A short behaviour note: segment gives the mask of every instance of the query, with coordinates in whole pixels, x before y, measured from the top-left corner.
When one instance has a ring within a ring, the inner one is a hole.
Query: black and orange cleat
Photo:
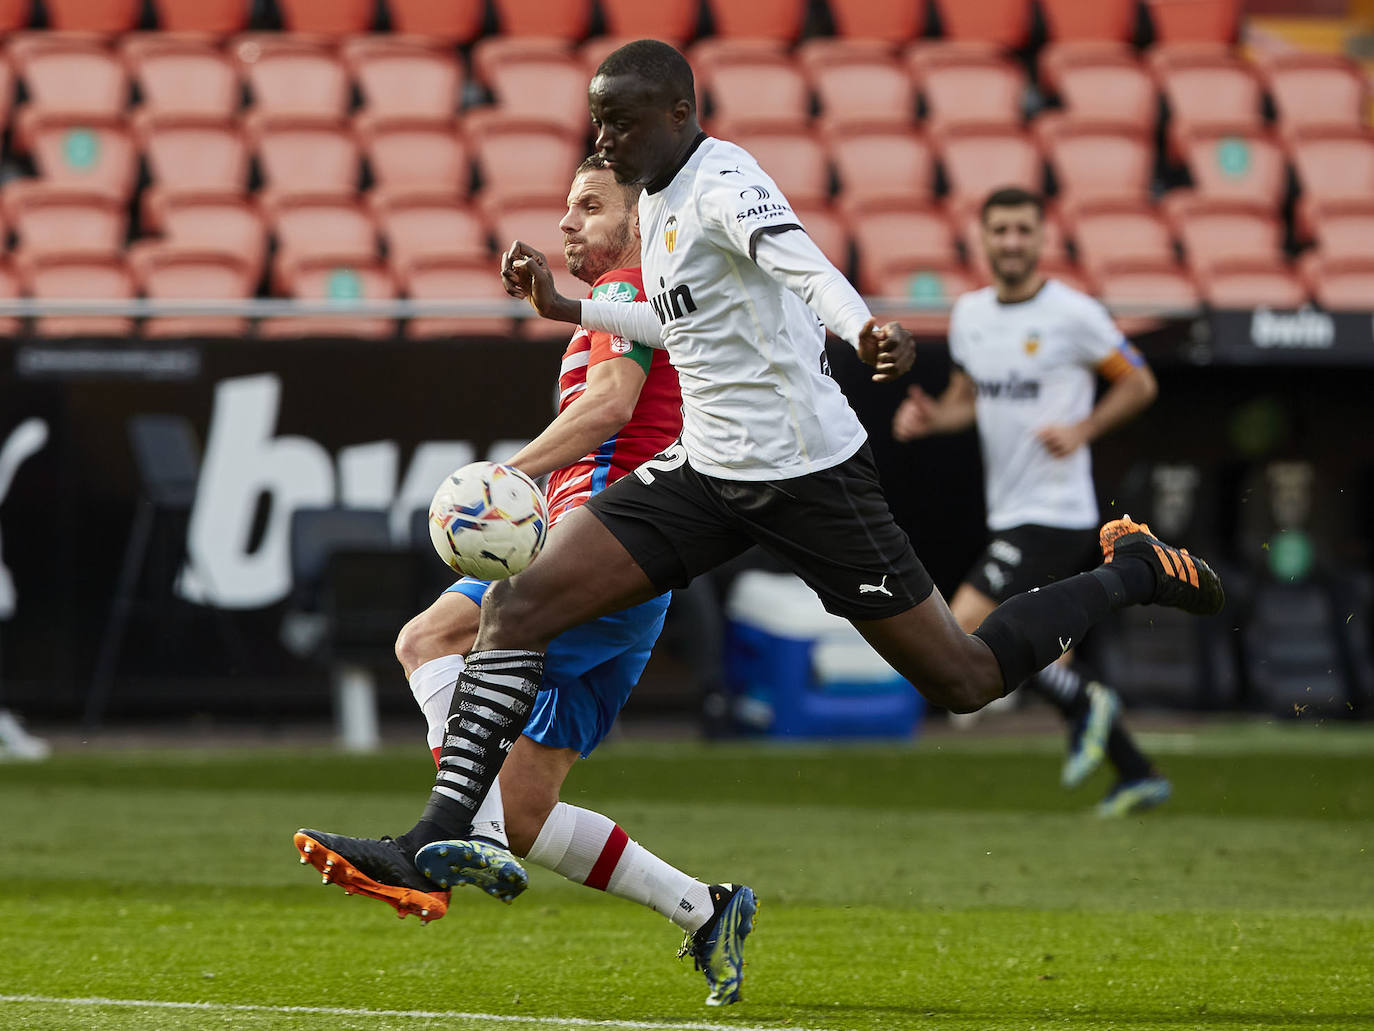
[[[324,884],[332,883],[343,887],[346,894],[359,894],[388,903],[401,918],[414,913],[424,925],[445,915],[450,897],[448,892],[440,891],[415,869],[413,861],[392,838],[370,839],[348,837],[302,828],[293,838],[302,864],[310,864],[320,873]]]
[[[1219,612],[1225,604],[1225,596],[1219,577],[1204,560],[1163,542],[1152,534],[1147,524],[1134,522],[1127,515],[1102,525],[1099,537],[1106,564],[1123,556],[1136,557],[1146,562],[1154,572],[1156,584],[1151,603],[1174,607],[1193,614],[1210,615]]]

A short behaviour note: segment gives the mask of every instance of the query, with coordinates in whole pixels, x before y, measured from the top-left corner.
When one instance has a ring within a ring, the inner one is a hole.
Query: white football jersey
[[[865,441],[865,432],[827,368],[824,328],[803,299],[762,271],[752,259],[760,234],[800,228],[800,221],[777,186],[746,151],[731,143],[704,137],[669,183],[654,192],[642,191],[639,202],[644,295],[663,324],[662,341],[679,376],[684,402],[683,440],[691,465],[701,473],[730,480],[780,480],[831,467],[852,456]]]
[[[952,308],[949,332],[951,358],[976,382],[977,425],[983,457],[988,528],[994,531],[1030,524],[1069,529],[1096,527],[1098,512],[1089,448],[1085,447],[1064,458],[1054,458],[1034,434],[1047,425],[1078,423],[1088,416],[1094,404],[1097,374],[1120,374],[1122,363],[1139,364],[1141,359],[1097,301],[1051,278],[1034,297],[1022,302],[1001,304],[991,286],[962,295]]]

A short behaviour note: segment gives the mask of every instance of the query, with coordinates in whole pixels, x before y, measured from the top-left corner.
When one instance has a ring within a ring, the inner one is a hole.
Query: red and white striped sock
[[[689,932],[699,929],[712,915],[713,909],[708,886],[666,863],[633,840],[613,821],[598,813],[559,802],[550,813],[528,855],[529,860],[574,881],[647,906]]]

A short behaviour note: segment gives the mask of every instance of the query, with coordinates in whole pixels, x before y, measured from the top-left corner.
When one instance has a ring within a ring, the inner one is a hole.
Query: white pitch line
[[[21,1003],[97,1007],[121,1007],[135,1009],[162,1009],[216,1012],[252,1012],[340,1016],[385,1017],[424,1020],[455,1020],[540,1026],[618,1029],[634,1031],[737,1031],[816,1031],[807,1028],[688,1022],[671,1023],[665,1022],[602,1020],[572,1017],[504,1015],[476,1012],[412,1010],[388,1010],[316,1006],[245,1004],[124,999],[97,997],[73,998],[15,994],[0,996],[0,1003]]]

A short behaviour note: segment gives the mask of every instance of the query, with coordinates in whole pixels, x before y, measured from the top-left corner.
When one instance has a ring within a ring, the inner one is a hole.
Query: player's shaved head
[[[694,78],[690,65],[682,54],[671,46],[658,40],[642,39],[625,44],[606,57],[597,68],[595,77],[637,80],[645,89],[645,97],[667,107],[685,100],[694,111],[696,107]]]

